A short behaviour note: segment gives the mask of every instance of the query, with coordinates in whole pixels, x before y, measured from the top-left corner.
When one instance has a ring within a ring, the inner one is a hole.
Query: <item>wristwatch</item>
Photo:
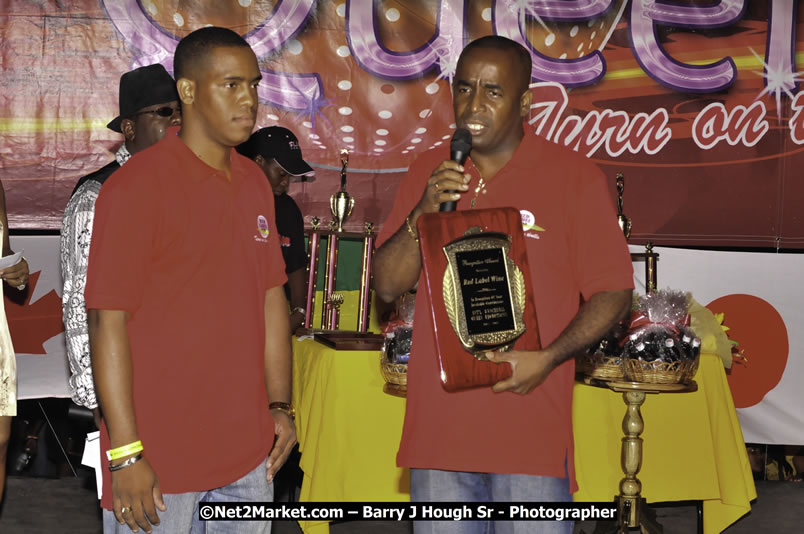
[[[291,419],[295,421],[295,408],[288,402],[269,402],[269,410],[279,410],[285,412]]]
[[[303,307],[299,306],[292,309],[290,313],[292,314],[297,312],[304,316],[306,315],[306,309]]]

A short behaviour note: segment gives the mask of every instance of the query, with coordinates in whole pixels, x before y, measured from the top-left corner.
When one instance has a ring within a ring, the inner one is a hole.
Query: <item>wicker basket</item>
[[[625,358],[623,364],[625,378],[630,381],[653,384],[668,384],[689,383],[692,379],[697,361],[684,360],[673,362],[644,361]]]
[[[381,358],[380,367],[383,377],[387,383],[399,386],[406,386],[407,382],[407,370],[408,366],[407,363],[394,363],[387,361],[384,357]]]
[[[593,354],[587,353],[576,357],[576,370],[585,375],[596,379],[613,381],[622,380],[624,376],[623,368],[621,362],[623,358],[617,357],[610,357],[597,353]]]
[[[696,373],[698,369],[700,356],[697,356],[694,361],[688,363],[687,371],[682,381],[682,382],[686,384],[692,382]]]

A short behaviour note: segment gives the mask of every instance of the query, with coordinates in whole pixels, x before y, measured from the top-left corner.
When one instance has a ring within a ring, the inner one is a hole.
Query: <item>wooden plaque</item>
[[[511,376],[510,364],[489,362],[483,354],[487,351],[510,350],[539,350],[540,344],[520,213],[513,207],[426,214],[418,218],[417,225],[426,287],[419,289],[427,291],[430,298],[436,346],[442,384],[447,391],[489,386]]]

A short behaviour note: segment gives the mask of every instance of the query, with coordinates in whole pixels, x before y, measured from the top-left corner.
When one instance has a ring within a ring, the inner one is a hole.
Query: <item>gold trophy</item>
[[[626,239],[630,238],[632,224],[630,218],[624,215],[623,210],[624,177],[622,173],[616,173],[616,185],[618,196],[617,195],[618,217],[618,223],[626,238]]]
[[[341,158],[342,168],[340,172],[340,179],[341,183],[339,191],[330,197],[330,204],[331,212],[333,217],[331,226],[334,231],[343,232],[343,225],[347,218],[351,215],[354,205],[354,198],[349,195],[345,190],[346,184],[346,169],[348,164],[349,154],[347,149],[341,149]]]
[[[329,315],[327,319],[326,328],[332,330],[339,330],[339,312],[340,308],[344,302],[344,296],[342,293],[334,292],[327,298],[327,303],[329,306]]]

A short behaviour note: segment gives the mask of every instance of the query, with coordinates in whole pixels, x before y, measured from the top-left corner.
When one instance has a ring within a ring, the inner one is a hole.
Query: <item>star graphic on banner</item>
[[[797,72],[793,72],[785,68],[780,64],[773,67],[765,62],[763,58],[752,48],[749,48],[752,53],[763,66],[765,71],[752,71],[756,74],[766,79],[766,85],[755,98],[755,101],[766,95],[771,95],[775,98],[778,120],[781,121],[781,96],[783,92],[791,99],[795,98],[791,91],[797,83],[804,80],[801,76],[804,71]]]

